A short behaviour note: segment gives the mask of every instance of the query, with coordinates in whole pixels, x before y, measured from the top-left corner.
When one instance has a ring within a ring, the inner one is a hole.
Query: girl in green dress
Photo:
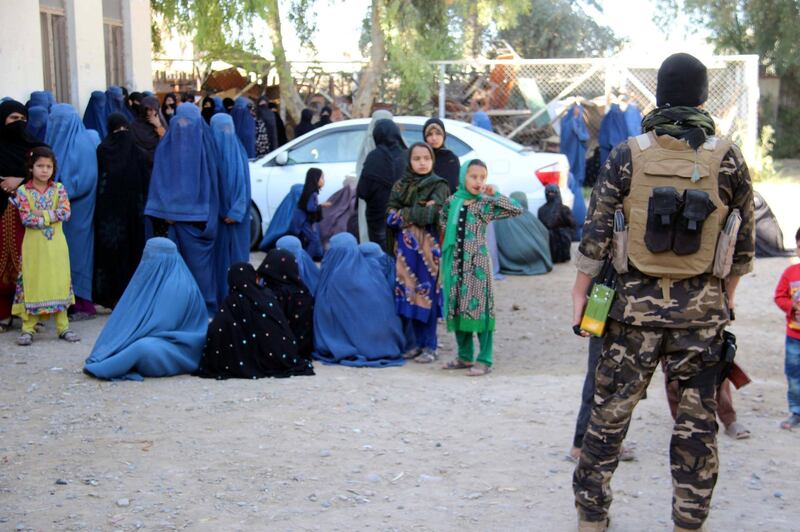
[[[461,166],[459,189],[444,202],[440,223],[445,236],[442,249],[441,277],[443,281],[444,313],[449,330],[455,333],[458,346],[458,357],[445,365],[443,369],[468,369],[467,376],[480,376],[491,372],[493,333],[495,326],[492,266],[486,242],[486,228],[491,221],[520,215],[523,211],[521,207],[496,191],[492,185],[487,185],[488,169],[483,161],[475,159]],[[480,349],[476,363],[474,355],[473,333],[477,334],[480,345]]]

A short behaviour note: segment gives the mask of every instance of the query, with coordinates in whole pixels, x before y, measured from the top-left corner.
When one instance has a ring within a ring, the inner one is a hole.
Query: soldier
[[[596,375],[596,388],[590,421],[573,479],[580,531],[604,531],[612,498],[610,483],[634,407],[644,394],[654,370],[662,359],[669,379],[680,382],[680,399],[669,449],[674,492],[672,516],[676,531],[701,529],[707,517],[718,472],[716,394],[721,369],[722,334],[735,304],[735,290],[741,276],[751,271],[755,247],[753,191],[749,173],[739,149],[729,141],[715,136],[715,125],[710,115],[701,108],[708,95],[707,68],[690,54],[676,54],[666,59],[658,71],[657,106],[642,122],[644,134],[621,143],[611,152],[594,188],[576,260],[578,272],[572,293],[575,324],[579,323],[587,302],[587,290],[607,259],[614,259],[617,293],[610,312]],[[617,210],[623,211],[628,232],[614,236],[613,223]],[[742,219],[738,234],[727,231],[738,218]]]

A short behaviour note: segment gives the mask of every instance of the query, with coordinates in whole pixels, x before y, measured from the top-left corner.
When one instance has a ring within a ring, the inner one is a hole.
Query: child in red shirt
[[[792,429],[800,424],[800,263],[787,268],[782,275],[775,292],[775,302],[786,314],[787,326],[786,333],[785,370],[788,383],[788,399],[790,416],[780,424],[782,429]],[[796,234],[797,252],[800,258],[800,228]]]

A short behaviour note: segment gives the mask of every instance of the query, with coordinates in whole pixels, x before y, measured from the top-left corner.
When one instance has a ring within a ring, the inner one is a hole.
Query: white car
[[[278,206],[288,193],[292,185],[304,183],[307,170],[312,167],[319,167],[325,175],[326,185],[320,193],[320,202],[326,201],[328,197],[341,188],[341,184],[346,177],[355,174],[356,162],[370,119],[354,119],[333,123],[311,131],[258,159],[250,161],[252,197],[251,214],[252,244],[257,245]],[[569,164],[564,154],[535,152],[515,142],[465,122],[443,119],[447,134],[445,146],[455,153],[462,163],[477,158],[486,162],[489,170],[489,182],[496,185],[502,193],[507,194],[517,191],[526,193],[530,210],[535,214],[545,201],[543,181],[559,183],[564,204],[571,207],[573,196],[567,186]],[[400,128],[407,145],[422,141],[422,129],[427,117],[401,116],[393,118]]]

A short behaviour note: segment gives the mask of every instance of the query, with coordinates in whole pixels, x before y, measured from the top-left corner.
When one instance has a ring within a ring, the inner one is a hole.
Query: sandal
[[[780,428],[787,430],[791,430],[799,425],[800,425],[800,414],[795,414],[793,413],[785,420],[780,424]]]
[[[465,362],[459,358],[455,358],[442,366],[442,369],[449,370],[454,370],[467,369],[471,368],[475,364]]]
[[[740,440],[749,438],[751,434],[749,430],[747,429],[741,424],[737,422],[729,424],[725,429],[725,434],[734,439]]]
[[[478,364],[473,365],[466,374],[467,376],[474,377],[483,376],[491,373],[492,369],[491,367],[481,363],[476,363]]]
[[[413,360],[418,363],[425,364],[432,363],[438,359],[438,355],[435,351],[426,348],[422,350],[420,355]]]
[[[30,346],[33,341],[33,335],[28,332],[23,332],[17,337],[16,344],[19,346]]]
[[[422,351],[420,348],[413,348],[403,353],[402,357],[407,360],[417,358],[415,357],[419,356]]]
[[[71,343],[79,342],[80,340],[79,336],[74,332],[70,330],[67,330],[59,335],[59,339],[61,339]]]

